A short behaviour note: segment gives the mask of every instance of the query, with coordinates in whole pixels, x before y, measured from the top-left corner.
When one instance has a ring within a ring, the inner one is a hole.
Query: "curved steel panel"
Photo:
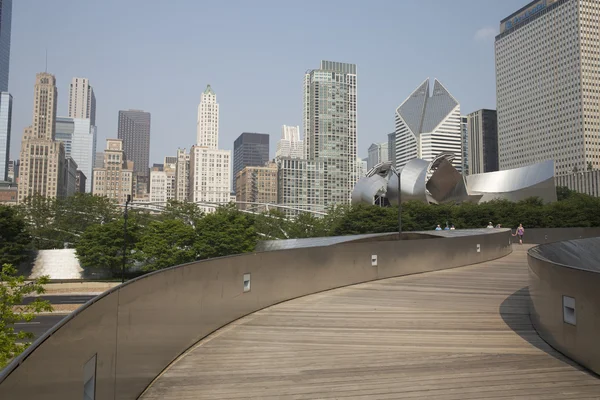
[[[508,170],[471,175],[467,177],[467,186],[470,195],[483,195],[482,201],[489,201],[495,199],[507,199],[513,201],[518,201],[533,196],[540,197],[545,202],[552,202],[557,200],[555,183],[554,178],[554,163],[552,160],[524,167]]]
[[[529,288],[531,300],[531,320],[539,335],[548,343],[560,352],[596,373],[600,373],[600,346],[598,346],[598,334],[600,328],[600,255],[597,251],[600,247],[600,238],[589,238],[578,240],[546,244],[530,249],[528,253],[529,275]]]
[[[429,162],[421,159],[413,159],[404,166],[400,172],[401,180],[402,202],[413,200],[427,202],[426,189],[426,180]]]
[[[385,178],[378,175],[372,175],[374,176],[361,178],[357,183],[352,193],[351,198],[352,204],[366,203],[367,204],[373,204],[375,196],[380,196],[385,194],[387,185]]]
[[[117,287],[85,305],[41,338],[0,373],[0,399],[80,399],[83,391],[83,366],[92,356],[97,355],[97,382],[96,399],[135,399],[168,364],[203,337],[238,318],[282,301],[330,289],[378,279],[468,265],[501,257],[511,252],[509,230],[482,231],[447,231],[444,238],[420,240],[363,241],[319,247],[248,254],[209,260],[178,266],[144,276]],[[251,291],[244,292],[244,276],[251,275]],[[370,261],[373,254],[378,254],[378,264],[374,267]]]

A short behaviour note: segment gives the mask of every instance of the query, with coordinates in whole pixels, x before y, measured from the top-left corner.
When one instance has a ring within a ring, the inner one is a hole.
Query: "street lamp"
[[[125,270],[127,259],[126,252],[127,254],[127,227],[128,209],[128,205],[131,201],[131,195],[127,195],[124,212],[124,236],[123,249],[122,272],[122,283],[124,283],[125,277]]]
[[[398,222],[399,226],[398,230],[399,234],[399,240],[401,239],[402,227],[402,219],[401,215],[402,211],[402,197],[401,192],[402,194],[401,175],[401,170],[397,168],[396,174],[398,178],[398,209],[399,207],[398,214]]]

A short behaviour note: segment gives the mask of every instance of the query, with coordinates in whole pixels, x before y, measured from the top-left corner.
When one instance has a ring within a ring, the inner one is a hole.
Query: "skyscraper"
[[[219,126],[218,122],[219,114],[219,106],[216,99],[216,95],[208,84],[206,89],[201,95],[201,99],[198,109],[197,134],[197,144],[191,148],[189,171],[190,181],[189,198],[192,202],[211,203],[200,207],[206,212],[213,212],[217,204],[227,204],[230,200],[230,172],[231,152],[227,150],[218,150],[218,144]]]
[[[300,138],[300,126],[292,126],[282,125],[282,131],[281,138],[277,144],[276,158],[286,157],[295,158],[304,158],[304,153],[303,142]]]
[[[20,165],[20,178],[18,190],[18,202],[22,201],[29,196],[37,194],[48,197],[61,197],[65,195],[64,178],[64,171],[65,153],[64,144],[55,140],[56,111],[57,93],[55,76],[45,72],[37,74],[34,94],[33,125],[25,129],[21,145]]]
[[[96,108],[96,101],[94,92],[92,87],[91,87],[87,78],[80,78],[74,77],[70,86],[69,101],[69,111],[68,116],[71,118],[90,119],[92,126],[95,126]]]
[[[243,132],[234,142],[233,165],[233,176],[235,181],[239,172],[245,167],[250,166],[264,166],[269,160],[269,135],[261,133],[253,133]],[[237,187],[235,189],[237,192]]]
[[[64,143],[66,157],[72,157],[78,166],[78,169],[83,172],[86,177],[92,176],[95,161],[97,137],[96,132],[96,127],[91,124],[91,119],[60,117],[56,117],[56,140]],[[85,192],[91,192],[92,180],[87,178]]]
[[[177,149],[176,166],[175,197],[176,201],[186,201],[189,199],[190,179],[190,154],[186,153],[186,149]]]
[[[106,149],[104,152],[104,160],[103,167],[99,168],[94,168],[93,175],[93,195],[104,196],[114,200],[120,204],[124,204],[129,196],[134,197],[134,189],[135,179],[134,166],[132,160],[127,160],[126,155],[123,149],[123,141],[120,139],[107,139]]]
[[[368,151],[367,166],[367,170],[372,169],[376,165],[382,162],[388,161],[388,154],[389,156],[388,147],[388,142],[383,143],[374,143],[369,147]]]
[[[469,155],[469,174],[476,174],[499,171],[498,148],[497,115],[495,110],[482,109],[474,112],[468,115],[467,130],[467,147]]]
[[[197,139],[196,144],[207,148],[218,149],[219,120],[219,105],[216,100],[216,95],[209,84],[201,95],[201,99],[198,107],[197,128]]]
[[[357,180],[355,163],[357,158],[356,142],[357,138],[357,72],[356,65],[352,64],[328,61],[321,61],[320,68],[306,72],[304,80],[304,136],[305,154],[308,162],[315,162],[324,168],[324,183],[322,188],[314,186],[319,185],[318,181],[310,182],[311,190],[323,190],[323,196],[313,197],[317,207],[324,208],[330,205],[345,204],[349,203],[352,191]]]
[[[0,92],[8,92],[9,72],[10,49],[11,39],[11,29],[12,7],[12,0],[0,0]]]
[[[395,142],[395,132],[394,132],[387,134],[388,140],[388,161],[391,161],[393,166],[395,166],[396,155]]]
[[[457,170],[462,171],[462,156],[461,147],[462,139],[461,116],[459,103],[436,78],[434,82],[433,93],[429,94],[429,77],[396,109],[396,167],[403,167],[410,159],[419,158],[430,161],[442,153],[450,153],[454,155],[453,165]]]
[[[138,177],[149,177],[149,171],[150,132],[151,122],[151,117],[150,113],[139,110],[121,110],[119,113],[118,136],[123,142],[123,147],[127,160],[133,161],[134,165],[134,171]]]
[[[461,139],[462,173],[464,177],[470,174],[469,168],[470,162],[469,151],[468,128],[468,116],[461,116]]]
[[[538,0],[532,2],[504,19],[500,23],[500,32],[495,41],[499,166],[501,170],[520,167],[551,159],[555,161],[555,173],[559,175],[585,170],[590,162],[594,170],[600,168],[600,69],[598,63],[600,3],[596,0]]]
[[[257,207],[244,204],[248,202],[273,204],[277,203],[277,164],[268,161],[265,165],[259,166],[245,166],[236,176],[236,201],[240,210],[252,209],[260,212],[268,210],[268,207]]]
[[[8,181],[9,158],[11,134],[12,108],[12,96],[7,92],[0,92],[0,181]]]

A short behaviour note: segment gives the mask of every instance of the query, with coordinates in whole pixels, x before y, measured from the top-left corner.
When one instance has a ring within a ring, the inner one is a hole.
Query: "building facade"
[[[357,175],[357,179],[359,179],[366,176],[369,170],[368,166],[368,160],[366,159],[362,159],[359,157],[357,157],[356,163]]]
[[[76,175],[76,182],[77,192],[80,193],[85,193],[86,191],[87,176],[80,170],[77,170]]]
[[[442,153],[450,153],[454,155],[453,166],[462,173],[462,133],[460,104],[436,78],[434,81],[433,90],[430,96],[429,77],[396,109],[395,117],[396,125],[395,133],[396,139],[396,167],[402,167],[409,161],[416,158],[431,161]]]
[[[176,166],[175,200],[179,201],[189,201],[190,176],[190,154],[186,152],[186,149],[177,149]]]
[[[237,174],[243,169],[248,166],[264,166],[269,160],[269,134],[244,132],[234,141],[233,164],[233,176],[237,177]],[[233,188],[237,191],[237,185]]]
[[[463,176],[469,175],[470,171],[469,165],[470,165],[469,151],[468,128],[468,116],[461,116],[461,144],[462,166],[462,172]]]
[[[68,116],[71,118],[85,119],[89,119],[92,126],[95,126],[96,110],[96,98],[92,87],[87,78],[81,78],[73,77],[70,87],[69,98]]]
[[[0,92],[7,92],[8,90],[10,56],[11,34],[12,4],[12,0],[1,0],[0,3]]]
[[[65,149],[65,156],[72,157],[77,164],[79,169],[87,176],[92,176],[94,167],[96,162],[96,156],[97,134],[96,127],[91,124],[91,119],[87,119],[66,117],[56,117],[56,140],[63,142]],[[92,193],[92,183],[91,180],[86,183],[86,192]],[[103,160],[99,167],[103,166]],[[103,153],[97,153],[102,155],[103,158]]]
[[[600,167],[600,108],[599,104],[600,72],[598,65],[598,49],[600,45],[600,30],[598,26],[600,3],[596,0],[539,0],[530,3],[501,21],[500,32],[495,41],[499,166],[500,170],[520,167],[547,160],[555,160],[556,175],[565,175],[577,170],[585,170],[590,162],[595,170]]]
[[[151,117],[150,113],[139,110],[119,110],[118,133],[118,138],[122,140],[125,153],[127,159],[133,162],[137,177],[146,177],[145,183],[148,183],[149,169],[150,136],[151,124]]]
[[[45,72],[36,74],[36,82],[34,92],[33,125],[25,129],[21,145],[20,160],[20,173],[18,189],[18,199],[19,203],[29,196],[38,195],[54,198],[62,196],[64,192],[64,173],[65,151],[63,143],[55,140],[56,110],[57,96],[56,81],[53,75]]]
[[[218,149],[219,123],[219,105],[215,94],[210,85],[207,85],[206,89],[201,95],[201,99],[198,107],[197,126],[197,138],[196,145],[212,149]]]
[[[106,149],[104,152],[104,164],[102,168],[94,168],[93,175],[94,182],[92,186],[94,195],[107,197],[113,200],[119,204],[124,204],[129,196],[134,197],[134,190],[135,180],[134,165],[132,161],[126,159],[126,155],[123,148],[123,141],[120,139],[107,139]]]
[[[7,92],[0,92],[0,181],[8,181],[9,158],[11,137],[12,107],[12,96]]]
[[[8,166],[8,182],[14,183],[18,183],[19,172],[20,168],[20,160],[10,160]]]
[[[282,125],[281,139],[277,142],[276,158],[288,157],[289,158],[304,158],[304,145],[303,140],[300,139],[300,126],[292,126]]]
[[[307,181],[311,184],[322,184],[322,187],[311,187],[309,191],[308,202],[323,210],[331,205],[349,204],[353,188],[357,180],[356,173],[357,145],[357,70],[355,64],[326,61],[321,61],[320,69],[307,71],[304,80],[304,124],[304,141],[307,173],[316,175],[315,180],[307,176]]]
[[[262,166],[245,166],[236,176],[236,203],[238,203],[238,208],[242,210],[250,209],[261,212],[266,211],[267,207],[244,204],[247,203],[256,203],[277,204],[277,165],[272,162],[268,162]]]
[[[396,141],[395,132],[394,132],[387,134],[388,142],[388,161],[391,161],[395,167],[396,154],[395,141]]]
[[[383,143],[374,143],[370,146],[368,150],[367,165],[367,169],[369,170],[378,164],[382,162],[388,161],[389,151],[387,142]]]
[[[572,173],[566,175],[556,176],[556,187],[566,187],[579,193],[581,193],[596,197],[600,197],[600,170],[596,169],[597,170],[591,170]]]
[[[164,164],[157,166],[155,165],[150,172],[150,178],[149,201],[153,203],[161,203],[165,206],[168,201],[176,199],[176,173],[177,163],[175,157],[165,157]]]
[[[219,120],[219,107],[215,93],[209,85],[201,95],[201,100],[198,108],[197,135],[197,144],[190,150],[189,177],[190,186],[189,191],[189,200],[196,203],[211,203],[199,206],[204,212],[213,212],[218,204],[227,204],[230,200],[231,177],[230,173],[231,151],[218,149]]]
[[[496,110],[481,109],[468,115],[467,124],[467,146],[469,165],[469,174],[476,174],[499,171],[498,142],[497,119]]]
[[[64,176],[63,181],[64,182],[63,189],[64,193],[63,196],[71,196],[78,192],[77,181],[77,174],[78,166],[72,157],[66,155],[65,159],[63,171]]]

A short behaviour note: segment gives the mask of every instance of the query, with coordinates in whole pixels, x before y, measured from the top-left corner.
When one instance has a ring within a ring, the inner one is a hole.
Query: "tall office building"
[[[62,142],[55,141],[56,112],[57,96],[56,81],[53,75],[45,72],[36,74],[36,81],[34,93],[33,125],[25,129],[21,145],[20,162],[20,179],[18,189],[18,202],[22,201],[29,196],[37,194],[48,197],[61,197],[65,195],[63,167],[65,160],[65,150]]]
[[[244,168],[248,166],[264,166],[269,160],[269,135],[261,133],[253,133],[243,132],[234,142],[233,165],[233,176],[237,178],[237,174]],[[237,185],[235,189],[237,192]]]
[[[600,30],[598,24],[600,16],[600,2],[596,0],[536,0],[500,21],[500,32],[495,41],[499,166],[501,170],[515,168],[551,159],[555,161],[555,174],[559,175],[585,170],[589,162],[595,170],[600,167],[600,76],[598,49],[600,45]]]
[[[216,95],[209,85],[201,95],[201,100],[198,108],[197,135],[197,143],[190,151],[189,175],[190,179],[189,198],[192,202],[205,204],[200,206],[205,212],[215,211],[216,205],[230,203],[230,172],[231,152],[227,150],[218,150],[218,144],[219,126],[218,122],[219,114],[219,106],[217,102]]]
[[[357,158],[357,72],[356,65],[352,64],[328,61],[321,61],[320,68],[306,72],[304,80],[304,135],[305,155],[308,162],[315,163],[315,168],[323,165],[323,172],[324,184],[322,197],[314,198],[317,207],[324,208],[330,205],[349,204],[351,193],[357,180],[355,163]],[[309,182],[312,190],[319,192],[321,188],[316,187],[320,182]]]
[[[367,167],[368,170],[372,169],[373,167],[382,162],[388,161],[389,152],[388,149],[388,142],[383,143],[374,143],[370,146],[368,150]]]
[[[133,161],[135,172],[138,177],[146,177],[146,182],[149,175],[150,127],[151,129],[151,114],[140,110],[119,110],[118,133],[118,138],[123,141],[123,147],[127,160]]]
[[[86,177],[92,176],[97,154],[102,154],[102,158],[104,153],[96,153],[97,136],[96,131],[96,127],[91,124],[91,119],[87,119],[64,117],[56,117],[56,131],[55,136],[56,140],[64,143],[65,147],[65,157],[72,157],[78,166],[78,169],[83,172]],[[92,180],[87,178],[85,191],[91,193]],[[103,166],[100,163],[99,167]]]
[[[391,161],[393,166],[395,166],[396,155],[395,140],[396,142],[395,132],[394,132],[387,134],[388,142],[388,161]]]
[[[127,159],[123,147],[123,141],[120,139],[107,139],[106,149],[104,152],[104,158],[103,167],[93,169],[93,194],[110,198],[120,204],[124,204],[129,196],[134,197],[135,177],[133,161]]]
[[[76,78],[72,78],[72,82],[70,86],[69,101],[69,107],[68,114],[70,118],[89,119],[92,126],[95,126],[96,108],[96,101],[93,89],[89,83],[87,78]]]
[[[7,92],[0,92],[0,181],[8,181],[9,158],[10,148],[11,132],[12,110],[12,96]]]
[[[469,165],[470,161],[469,154],[468,128],[468,116],[461,116],[461,144],[462,166],[462,172],[463,176],[469,175]]]
[[[473,112],[467,116],[467,146],[469,165],[469,174],[476,174],[499,171],[498,146],[497,115],[496,110],[483,109]]]
[[[395,117],[396,121],[396,167],[403,167],[410,159],[419,158],[430,161],[442,153],[450,153],[454,155],[453,165],[457,170],[462,171],[462,133],[460,104],[436,78],[434,82],[433,93],[429,94],[429,77],[396,109]]]
[[[282,130],[281,139],[277,142],[276,158],[288,157],[293,158],[304,158],[304,153],[303,140],[300,139],[300,126],[291,126],[283,125]]]
[[[0,0],[0,92],[8,92],[9,72],[10,51],[11,37],[11,29],[12,7],[12,0]]]
[[[277,165],[272,162],[268,162],[262,166],[245,166],[236,176],[236,201],[239,209],[243,210],[250,209],[260,212],[267,211],[269,207],[251,206],[244,203],[256,203],[277,204]]]
[[[158,167],[153,167],[150,172],[150,178],[149,201],[153,203],[161,203],[165,206],[168,201],[176,199],[176,175],[177,161],[176,157],[165,157],[164,164]]]
[[[178,201],[186,201],[189,199],[190,177],[190,154],[184,149],[177,149],[176,166],[175,198]]]
[[[216,96],[210,85],[207,85],[206,89],[201,95],[201,99],[198,107],[197,126],[197,139],[196,144],[207,148],[214,149],[218,149],[219,121],[219,104],[217,103]]]
[[[362,159],[359,157],[357,157],[356,164],[357,175],[357,179],[359,179],[366,176],[369,170],[367,166],[368,164],[368,159]]]

